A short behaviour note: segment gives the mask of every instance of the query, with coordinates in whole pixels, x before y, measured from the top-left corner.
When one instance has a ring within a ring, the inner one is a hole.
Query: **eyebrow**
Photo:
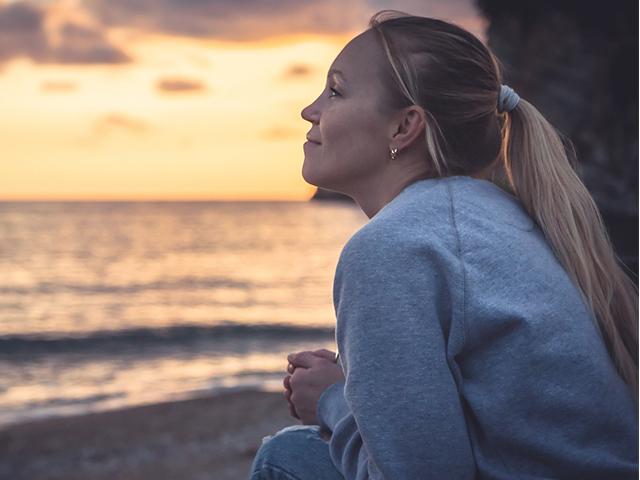
[[[337,74],[338,75],[343,79],[346,84],[347,82],[347,80],[341,70],[337,69],[330,69],[327,75],[327,78],[333,74]]]

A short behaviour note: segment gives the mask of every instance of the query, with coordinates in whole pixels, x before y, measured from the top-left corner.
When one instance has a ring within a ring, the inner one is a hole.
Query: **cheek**
[[[308,145],[304,148],[305,158],[302,170],[302,176],[308,183],[332,190],[345,192],[348,186],[377,171],[379,165],[384,159],[384,136],[380,124],[373,121],[371,112],[347,110],[341,111],[326,111],[320,122],[320,129],[322,145]]]
[[[364,110],[347,110],[345,111],[327,112],[326,116],[321,120],[320,127],[325,155],[331,159],[341,164],[349,163],[355,165],[360,163],[366,158],[370,158],[375,151],[376,139],[380,139],[379,130],[380,126],[371,121],[371,112]]]
[[[338,110],[325,112],[320,122],[320,131],[323,144],[337,148],[348,144],[348,139],[357,137],[360,129],[357,121],[358,117],[358,113],[348,109]]]

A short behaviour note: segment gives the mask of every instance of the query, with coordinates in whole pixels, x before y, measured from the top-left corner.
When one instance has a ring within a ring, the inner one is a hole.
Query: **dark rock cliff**
[[[638,263],[638,2],[631,0],[614,0],[610,2],[571,0],[538,0],[530,2],[516,2],[509,0],[475,0],[490,22],[487,33],[489,45],[503,64],[505,76],[504,83],[509,84],[524,98],[537,107],[556,128],[570,138],[576,148],[580,175],[594,197],[602,213],[618,253],[637,275]]]

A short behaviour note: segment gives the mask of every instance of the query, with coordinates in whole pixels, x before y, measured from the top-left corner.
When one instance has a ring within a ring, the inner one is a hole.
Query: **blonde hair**
[[[427,119],[425,134],[428,162],[436,176],[471,175],[489,171],[491,180],[517,197],[544,234],[559,261],[579,290],[592,313],[615,367],[638,401],[638,292],[636,286],[624,272],[614,251],[596,204],[572,166],[575,156],[572,144],[555,129],[533,105],[522,98],[512,111],[503,114],[497,111],[498,98],[502,82],[502,69],[498,60],[484,44],[464,29],[440,20],[415,16],[393,10],[381,10],[370,19],[369,26],[376,34],[390,63],[383,68],[381,79],[388,95],[381,108],[394,109],[417,104],[424,109]]]

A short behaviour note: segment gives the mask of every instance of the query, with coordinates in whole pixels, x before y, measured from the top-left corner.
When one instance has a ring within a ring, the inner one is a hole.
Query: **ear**
[[[420,106],[412,105],[401,110],[396,119],[394,126],[395,131],[392,134],[392,140],[393,146],[397,147],[400,151],[404,150],[413,144],[417,140],[424,137],[427,121],[427,117],[423,109]]]

